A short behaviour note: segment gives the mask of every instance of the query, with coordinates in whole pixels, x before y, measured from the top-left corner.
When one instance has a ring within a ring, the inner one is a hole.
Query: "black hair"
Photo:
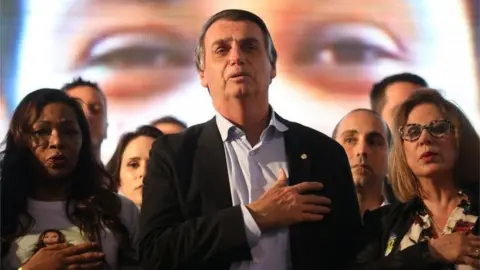
[[[102,98],[105,104],[106,104],[106,99],[105,95],[99,86],[98,83],[92,81],[86,80],[81,77],[75,77],[71,82],[64,84],[61,88],[61,90],[67,92],[72,89],[81,86],[86,86],[91,88],[98,92]]]
[[[150,124],[154,126],[158,125],[159,124],[173,124],[181,127],[184,129],[188,128],[187,127],[187,124],[184,122],[173,116],[165,116],[152,121]]]
[[[386,89],[391,85],[398,82],[406,82],[414,84],[419,86],[419,88],[428,87],[426,80],[418,75],[411,73],[400,73],[389,76],[374,84],[370,94],[370,98],[371,108],[378,113],[381,114],[384,107],[386,103]]]

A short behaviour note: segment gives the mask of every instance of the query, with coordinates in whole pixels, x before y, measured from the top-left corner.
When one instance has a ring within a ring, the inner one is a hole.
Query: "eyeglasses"
[[[403,126],[399,128],[400,135],[403,140],[412,142],[418,140],[422,133],[424,129],[428,131],[429,134],[436,138],[442,138],[450,133],[454,126],[450,121],[446,120],[434,120],[427,125],[413,124],[408,124]]]

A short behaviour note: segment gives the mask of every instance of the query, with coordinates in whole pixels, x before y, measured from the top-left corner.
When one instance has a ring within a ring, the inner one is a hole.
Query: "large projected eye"
[[[120,34],[113,36],[104,38],[98,42],[91,48],[90,53],[85,64],[90,67],[97,66],[115,69],[154,68],[152,67],[161,68],[167,66],[179,66],[191,63],[191,57],[182,50],[182,46],[178,46],[176,39],[150,34]]]
[[[293,49],[291,61],[287,64],[289,76],[295,81],[311,89],[308,93],[324,98],[327,94],[333,96],[346,94],[343,98],[355,100],[366,97],[370,91],[372,84],[386,76],[393,74],[405,69],[409,62],[409,52],[398,37],[384,26],[361,21],[355,22],[348,21],[344,22],[332,20],[327,22],[313,23],[298,33],[299,38],[292,41],[291,45]]]
[[[357,23],[343,23],[341,24],[328,24],[312,31],[303,46],[299,47],[296,56],[296,62],[306,65],[331,66],[341,67],[342,66],[353,66],[372,65],[377,64],[382,61],[394,60],[400,58],[402,54],[402,49],[393,37],[384,30],[373,25]]]
[[[182,36],[173,34],[154,31],[141,33],[140,31],[118,31],[109,35],[108,31],[89,46],[75,71],[77,75],[100,83],[108,98],[143,98],[153,95],[158,95],[176,90],[179,85],[190,78],[196,77],[189,70],[194,70],[191,43],[185,41]]]

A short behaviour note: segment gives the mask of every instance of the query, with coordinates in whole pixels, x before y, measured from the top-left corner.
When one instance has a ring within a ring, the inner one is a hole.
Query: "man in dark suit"
[[[140,221],[140,255],[143,269],[236,269],[296,270],[311,269],[341,269],[351,261],[355,253],[361,221],[348,160],[342,147],[327,136],[309,128],[283,119],[274,112],[268,101],[268,88],[276,73],[277,54],[266,25],[258,16],[244,10],[224,10],[211,17],[205,24],[196,49],[196,65],[203,86],[208,89],[217,113],[214,119],[190,128],[179,134],[163,136],[154,143],[144,183],[142,211]]]

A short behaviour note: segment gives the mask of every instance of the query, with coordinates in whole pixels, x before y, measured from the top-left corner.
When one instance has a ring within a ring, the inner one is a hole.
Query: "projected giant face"
[[[246,0],[226,1],[216,0],[138,1],[118,0],[57,0],[54,5],[42,5],[41,1],[28,0],[26,4],[24,31],[21,39],[19,65],[17,76],[17,100],[38,87],[58,87],[78,75],[98,82],[107,95],[109,115],[109,136],[103,145],[104,160],[110,156],[120,134],[137,126],[164,115],[174,115],[191,125],[209,119],[214,113],[207,90],[201,87],[193,62],[193,50],[203,22],[216,12],[226,8],[240,8],[250,10],[265,19],[279,52],[278,73],[270,88],[271,103],[282,116],[313,127],[329,134],[342,115],[357,107],[368,107],[368,93],[373,82],[393,73],[408,71],[417,73],[425,77],[433,87],[445,89],[447,96],[455,100],[470,116],[474,117],[477,86],[476,80],[472,33],[464,4],[456,0],[435,1],[431,0],[367,0],[363,1],[343,0],[330,1],[304,0],[300,6],[295,0],[268,1],[264,0]]]
[[[369,107],[368,96],[373,83],[393,74],[406,71],[420,74],[428,80],[432,87],[443,89],[447,97],[456,101],[476,122],[476,103],[478,91],[473,34],[467,11],[467,2],[452,0],[442,1],[420,0],[422,1],[394,0],[389,1],[375,0],[356,1],[350,0],[322,1],[314,0],[302,1],[301,5],[295,0],[281,0],[276,2],[275,8],[270,8],[266,0],[256,7],[264,12],[264,18],[267,20],[280,54],[278,69],[279,75],[291,90],[301,94],[301,99],[312,100],[309,108],[299,104],[297,112],[291,116],[305,119],[310,118],[308,124],[318,127],[331,126],[334,121],[329,121],[330,116],[338,121],[341,116],[338,111],[347,111],[356,107]],[[295,103],[290,99],[292,111]]]

